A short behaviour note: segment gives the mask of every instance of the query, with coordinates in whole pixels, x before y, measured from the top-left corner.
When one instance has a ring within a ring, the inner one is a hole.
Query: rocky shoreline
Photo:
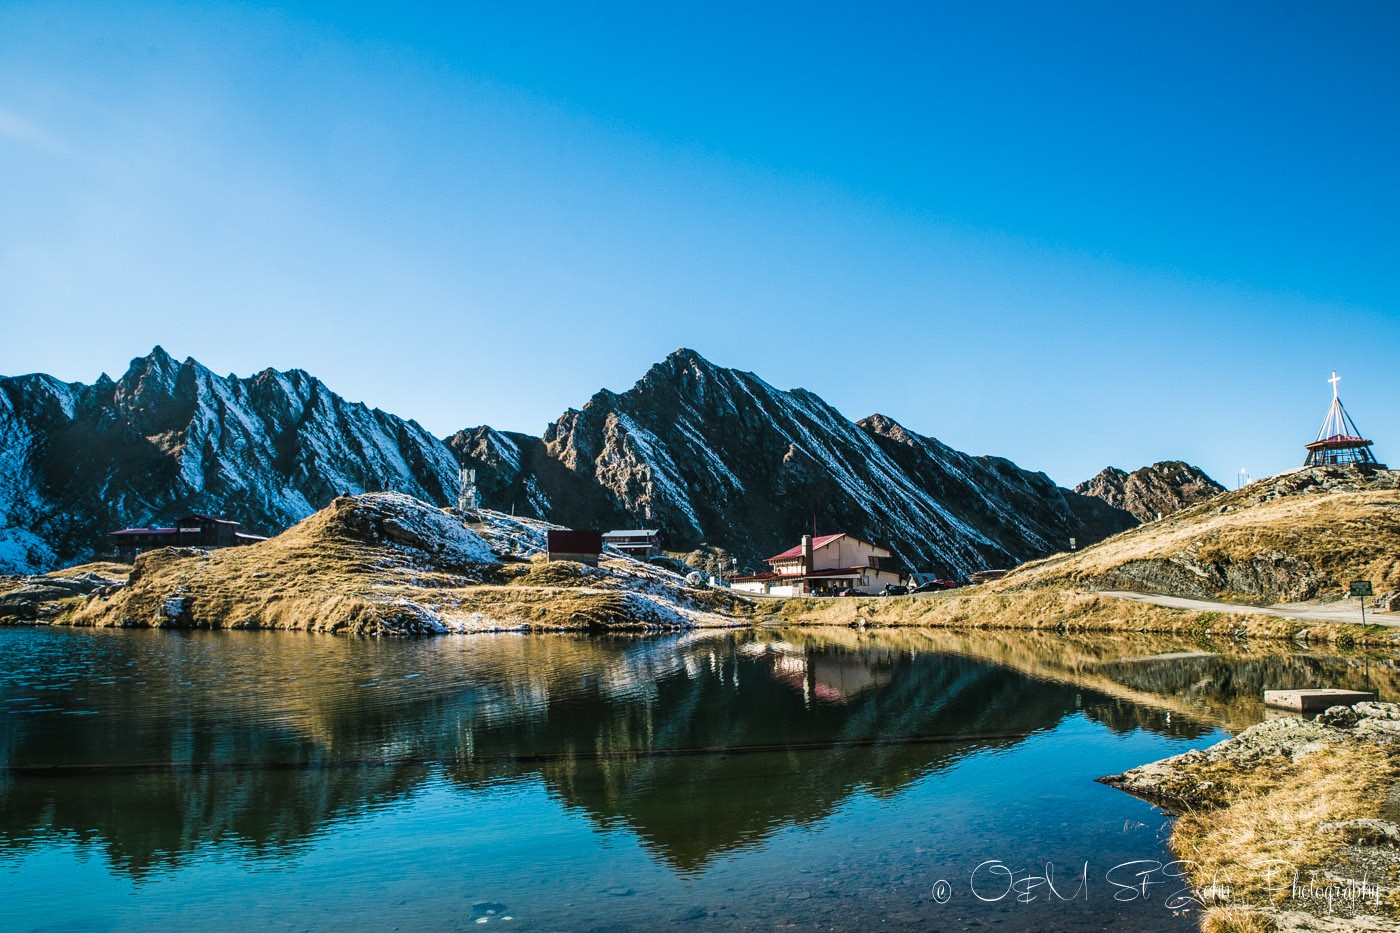
[[[1178,813],[1169,844],[1180,861],[1205,913],[1204,930],[1400,931],[1400,704],[1368,702],[1331,708],[1314,719],[1283,717],[1264,721],[1206,750],[1197,750],[1099,779],[1103,782]]]

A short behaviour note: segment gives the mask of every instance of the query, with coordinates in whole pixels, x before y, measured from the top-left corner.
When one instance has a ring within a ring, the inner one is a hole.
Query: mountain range
[[[167,522],[190,511],[223,514],[262,534],[275,533],[321,508],[338,494],[390,489],[443,505],[455,503],[458,464],[476,468],[481,504],[574,527],[656,527],[673,550],[720,549],[750,570],[809,530],[842,531],[885,544],[908,566],[949,575],[1007,565],[1100,539],[1139,523],[1128,501],[1096,487],[1075,492],[1003,458],[967,455],[878,414],[853,422],[807,389],[778,390],[753,374],[716,366],[691,350],[681,349],[655,365],[627,392],[598,391],[581,409],[569,409],[538,437],[480,426],[439,440],[415,422],[345,400],[306,372],[265,370],[251,377],[219,376],[191,358],[179,363],[158,346],[114,381],[104,374],[92,384],[66,383],[44,374],[0,378],[0,572],[38,572],[101,552],[107,530]],[[1197,470],[1179,463],[1160,478],[1187,505],[1215,486]]]

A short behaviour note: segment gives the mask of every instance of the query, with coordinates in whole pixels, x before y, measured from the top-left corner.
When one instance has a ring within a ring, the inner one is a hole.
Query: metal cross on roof
[[[1371,449],[1372,441],[1363,438],[1340,401],[1338,386],[1341,378],[1334,370],[1328,382],[1333,386],[1334,396],[1315,440],[1306,446],[1308,453],[1304,466],[1317,466],[1354,463],[1379,465]]]

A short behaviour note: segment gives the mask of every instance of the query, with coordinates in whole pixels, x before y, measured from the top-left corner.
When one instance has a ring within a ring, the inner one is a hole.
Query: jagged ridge
[[[793,541],[816,521],[821,531],[842,530],[889,545],[909,565],[951,574],[1014,563],[1068,547],[1071,536],[1087,543],[1134,525],[1132,517],[999,458],[969,456],[909,431],[881,414],[854,423],[808,390],[779,391],[751,373],[717,367],[692,350],[682,349],[656,365],[628,392],[598,392],[581,410],[570,409],[538,439],[477,428],[449,438],[450,447],[481,471],[486,500],[498,508],[547,509],[552,520],[577,525],[649,524],[663,528],[677,549],[721,544],[750,566]]]
[[[205,511],[230,514],[257,532],[272,533],[296,523],[341,494],[392,489],[434,502],[451,496],[455,470],[451,452],[418,424],[343,399],[306,372],[266,370],[249,378],[219,377],[191,358],[179,364],[158,346],[149,356],[136,359],[115,383],[104,374],[94,385],[66,384],[43,374],[0,378],[0,523],[7,529],[0,550],[0,572],[42,569],[85,557],[102,546],[102,534],[116,527],[168,521],[182,512]]]
[[[1113,506],[1132,513],[1140,522],[1153,521],[1227,491],[1198,468],[1180,461],[1161,461],[1129,473],[1115,467],[1110,466],[1091,479],[1074,487],[1076,492],[1101,499]]]

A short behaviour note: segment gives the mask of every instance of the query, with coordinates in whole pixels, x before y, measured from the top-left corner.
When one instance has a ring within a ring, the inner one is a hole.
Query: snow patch
[[[499,561],[490,543],[464,526],[459,516],[434,507],[403,493],[380,492],[363,494],[355,499],[356,507],[372,510],[380,520],[387,536],[397,545],[429,554],[434,560],[458,564],[496,565]]]

